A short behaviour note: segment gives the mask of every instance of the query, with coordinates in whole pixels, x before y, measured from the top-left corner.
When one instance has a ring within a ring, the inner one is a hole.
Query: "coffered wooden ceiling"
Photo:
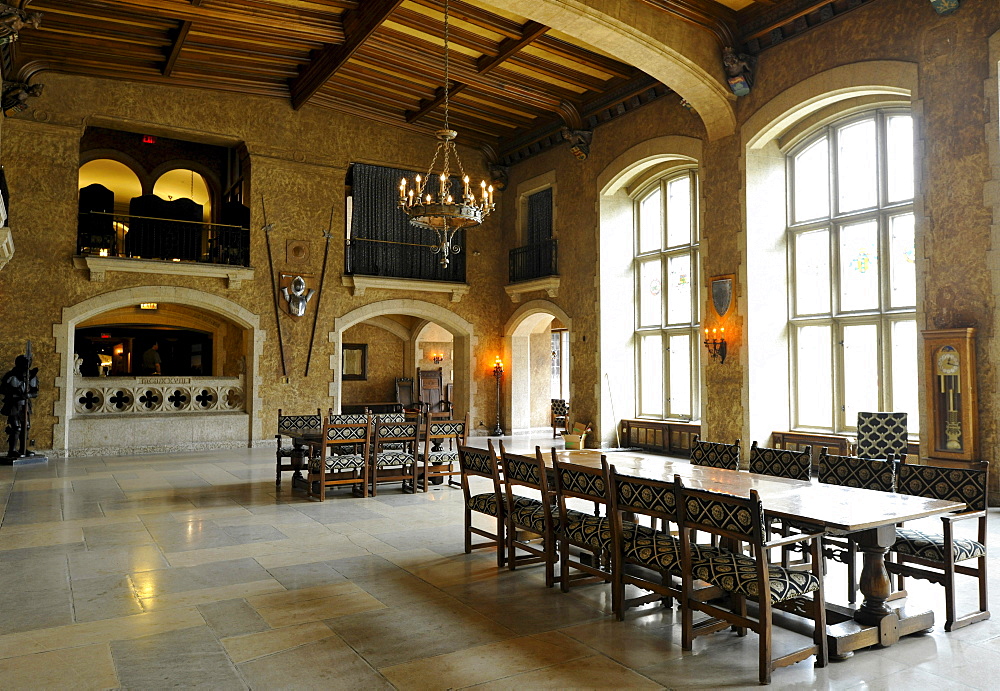
[[[443,0],[34,0],[29,9],[45,13],[41,29],[22,29],[20,40],[6,48],[7,80],[44,83],[45,70],[240,92],[286,99],[295,109],[311,104],[429,132],[441,127],[443,114]],[[558,141],[561,126],[585,130],[671,92],[668,88],[634,68],[527,18],[484,10],[471,1],[451,0],[451,120],[463,143],[489,146],[508,164]],[[711,31],[721,44],[760,50],[793,22],[817,23],[827,8],[857,6],[867,0],[633,0],[651,5],[689,22],[693,31]]]

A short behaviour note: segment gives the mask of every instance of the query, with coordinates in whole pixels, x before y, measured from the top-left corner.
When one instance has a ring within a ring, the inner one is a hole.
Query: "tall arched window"
[[[914,159],[912,119],[907,111],[878,110],[848,117],[816,131],[788,154],[789,329],[791,349],[794,428],[843,432],[855,429],[858,411],[895,410],[909,413],[909,429],[914,432],[918,423],[917,372],[916,281],[914,255]]]
[[[686,419],[698,418],[698,355],[699,293],[695,279],[699,274],[698,240],[697,173],[691,168],[675,171],[642,187],[635,196],[635,249],[633,266],[636,283],[636,373],[637,410],[640,417]]]

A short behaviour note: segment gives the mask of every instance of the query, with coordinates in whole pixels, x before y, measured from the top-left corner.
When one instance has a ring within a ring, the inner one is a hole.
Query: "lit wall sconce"
[[[435,365],[439,365],[443,362],[444,358],[444,353],[432,353],[432,359]]]
[[[724,363],[727,352],[727,344],[724,335],[724,328],[711,330],[711,339],[709,339],[709,329],[706,328],[704,344],[710,355],[714,359],[718,359],[720,364]]]

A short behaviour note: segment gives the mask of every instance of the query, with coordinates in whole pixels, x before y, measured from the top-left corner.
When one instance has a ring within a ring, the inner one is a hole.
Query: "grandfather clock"
[[[967,461],[977,460],[978,437],[975,350],[975,328],[923,330],[925,378],[930,415],[928,437],[927,456],[932,459]]]

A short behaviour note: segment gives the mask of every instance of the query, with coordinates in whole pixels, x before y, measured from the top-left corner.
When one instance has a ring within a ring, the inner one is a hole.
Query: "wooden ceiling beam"
[[[633,67],[597,53],[592,53],[560,39],[549,36],[542,36],[534,43],[533,48],[550,52],[563,58],[577,62],[597,70],[605,72],[615,77],[628,78],[634,71]]]
[[[345,25],[345,41],[341,44],[327,44],[322,50],[289,85],[291,94],[292,107],[298,111],[351,57],[400,4],[403,0],[369,0],[363,6],[344,17]]]
[[[183,47],[193,23],[189,20],[182,21],[174,38],[172,47],[163,68],[163,76],[170,77],[171,73]],[[192,7],[201,5],[202,0],[191,0]]]

